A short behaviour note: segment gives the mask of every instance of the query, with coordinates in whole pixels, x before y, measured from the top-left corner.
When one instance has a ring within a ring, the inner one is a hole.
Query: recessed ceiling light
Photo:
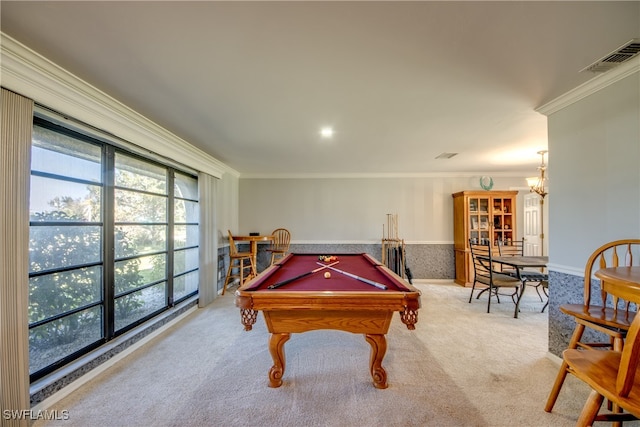
[[[333,128],[329,127],[323,127],[320,131],[321,136],[324,138],[330,138],[332,137],[334,133]]]

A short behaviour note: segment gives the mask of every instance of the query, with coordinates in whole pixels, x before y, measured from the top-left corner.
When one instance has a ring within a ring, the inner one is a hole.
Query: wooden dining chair
[[[238,279],[240,287],[248,279],[258,274],[257,273],[251,252],[238,252],[233,236],[230,230],[228,230],[229,252],[230,260],[222,292],[222,296],[225,293],[228,283],[234,279]]]
[[[562,304],[559,311],[574,318],[576,325],[567,349],[583,349],[588,350],[608,348],[618,351],[622,351],[624,340],[636,313],[632,310],[636,305],[622,299],[616,299],[603,290],[600,286],[600,281],[591,277],[599,268],[639,265],[640,255],[640,239],[624,239],[606,243],[594,251],[588,259],[584,271],[583,304]],[[560,368],[545,407],[545,411],[551,412],[561,390],[567,374],[573,371],[565,359]],[[607,337],[608,341],[592,341],[587,338],[583,339],[586,327],[601,333],[603,337]],[[613,308],[614,299],[620,308]]]
[[[626,336],[623,351],[601,351],[574,349],[568,349],[563,352],[563,360],[575,376],[589,385],[592,389],[575,426],[592,426],[594,421],[613,421],[619,424],[623,421],[636,420],[640,418],[640,376],[638,369],[640,362],[640,316],[636,316],[631,324]],[[605,397],[612,405],[614,411],[601,413],[601,407]],[[618,294],[618,298],[629,299],[631,295]]]
[[[541,284],[541,287],[547,299],[547,300],[541,311],[543,314],[548,305],[549,305],[548,280],[547,281],[543,281]]]
[[[273,239],[271,244],[267,251],[271,253],[271,260],[270,264],[273,265],[277,261],[285,257],[289,251],[290,241],[291,236],[289,231],[284,228],[278,228],[272,232]]]
[[[479,291],[476,297],[477,300],[483,293],[488,292],[487,313],[491,312],[490,311],[491,298],[495,296],[498,303],[500,303],[499,295],[510,296],[517,308],[517,300],[522,283],[518,278],[505,274],[499,272],[494,269],[494,265],[492,258],[491,246],[487,244],[483,244],[473,243],[470,239],[470,246],[474,269],[474,278],[469,301],[470,304],[477,286],[479,283]],[[513,290],[513,292],[507,294],[499,292],[504,288]]]

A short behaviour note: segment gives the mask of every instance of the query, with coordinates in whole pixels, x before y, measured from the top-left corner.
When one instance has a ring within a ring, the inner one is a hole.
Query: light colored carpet
[[[369,346],[362,336],[338,331],[316,331],[294,335],[285,345],[287,363],[283,386],[276,389],[268,388],[268,371],[272,364],[268,348],[268,335],[261,314],[253,331],[244,332],[231,292],[190,316],[50,408],[70,413],[66,421],[36,421],[34,426],[332,426],[568,426],[574,425],[589,392],[589,388],[570,375],[552,414],[544,412],[543,407],[558,367],[547,355],[547,315],[540,312],[542,305],[533,289],[528,289],[519,319],[513,319],[513,304],[507,299],[492,306],[492,313],[486,314],[486,299],[468,301],[469,290],[450,283],[416,285],[422,292],[422,306],[416,331],[407,330],[396,313],[387,337],[388,349],[383,364],[388,374],[389,389],[374,389],[368,370]]]

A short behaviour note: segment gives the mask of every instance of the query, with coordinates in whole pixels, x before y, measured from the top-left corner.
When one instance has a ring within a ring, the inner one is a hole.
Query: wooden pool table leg
[[[285,359],[284,345],[290,338],[290,333],[272,333],[269,342],[269,349],[274,363],[269,372],[269,387],[277,388],[282,385],[282,379],[285,369],[286,360]]]
[[[384,334],[365,334],[366,341],[371,345],[370,368],[371,373],[375,387],[379,389],[384,389],[388,387],[387,380],[387,375],[385,370],[382,366],[382,361],[385,355],[387,347],[386,338]]]

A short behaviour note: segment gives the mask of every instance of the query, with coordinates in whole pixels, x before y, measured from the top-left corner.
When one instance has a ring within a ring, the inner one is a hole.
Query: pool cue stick
[[[393,249],[394,253],[394,265],[393,269],[396,274],[397,274],[398,270],[398,261],[399,263],[398,254],[399,256],[398,251],[397,242],[395,242],[394,245]]]
[[[390,267],[390,269],[395,271],[396,258],[396,254],[395,247],[393,246],[391,247],[392,255],[392,259]]]
[[[334,263],[326,265],[322,264],[324,266],[313,270],[299,275],[294,277],[271,285],[266,288],[268,289],[275,289],[279,287],[283,286],[294,281],[302,278],[322,270],[326,268],[329,268],[334,265],[338,263],[339,263],[339,261],[335,261]]]
[[[331,266],[327,265],[328,268],[339,273],[343,274],[368,284],[380,289],[384,290],[388,289],[386,288],[388,287],[382,284],[356,275],[342,270],[340,270]],[[322,265],[324,265],[318,262],[317,264]]]
[[[385,237],[384,233],[385,231],[384,222],[382,225],[382,232],[383,230],[382,237],[381,256],[383,264],[385,261],[385,252],[384,254],[385,246]]]
[[[394,225],[395,235],[394,237],[397,241],[399,233],[398,232],[398,216],[397,212],[394,216]]]

